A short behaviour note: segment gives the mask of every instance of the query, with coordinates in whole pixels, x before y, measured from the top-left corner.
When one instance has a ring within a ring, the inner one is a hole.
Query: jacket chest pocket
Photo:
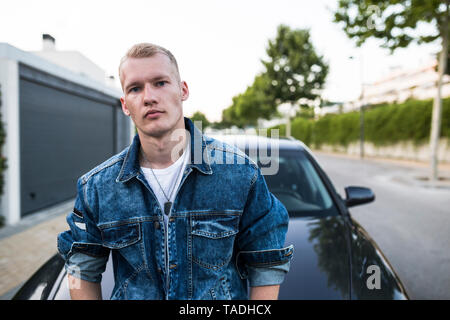
[[[220,269],[229,262],[233,254],[234,240],[238,232],[239,216],[232,215],[216,216],[210,216],[203,217],[193,217],[191,221],[192,256],[193,262],[205,268],[216,270]]]
[[[141,240],[141,232],[140,223],[117,223],[101,227],[102,241],[103,246],[107,247],[111,249],[121,249],[127,247],[136,243]]]
[[[102,238],[102,245],[113,250],[118,253],[133,266],[137,268],[143,265],[145,260],[142,254],[143,250],[142,245],[142,228],[141,223],[137,222],[129,223],[119,222],[116,223],[99,226]]]

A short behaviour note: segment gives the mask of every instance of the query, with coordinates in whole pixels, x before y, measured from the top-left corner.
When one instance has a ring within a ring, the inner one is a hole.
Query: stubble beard
[[[166,136],[170,137],[174,131],[180,128],[184,128],[184,125],[183,126],[179,125],[182,120],[184,124],[184,118],[182,112],[179,117],[176,121],[173,126],[168,127],[162,126],[163,127],[156,126],[155,128],[146,130],[143,125],[144,128],[140,129],[141,133],[151,138],[158,139],[160,139]],[[158,119],[157,121],[161,120],[162,119]]]

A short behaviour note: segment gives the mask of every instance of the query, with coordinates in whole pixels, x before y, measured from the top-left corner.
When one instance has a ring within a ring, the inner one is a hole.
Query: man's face
[[[139,133],[149,136],[156,137],[161,137],[179,128],[184,128],[184,121],[182,107],[182,102],[188,98],[189,94],[188,88],[186,83],[179,80],[179,76],[175,66],[171,62],[167,56],[158,52],[155,56],[144,58],[129,58],[121,65],[121,82],[124,94],[121,100],[122,108],[123,112],[131,117]]]

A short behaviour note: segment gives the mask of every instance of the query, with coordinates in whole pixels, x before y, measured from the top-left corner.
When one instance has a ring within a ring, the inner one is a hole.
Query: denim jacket
[[[172,207],[167,230],[164,226],[163,211],[140,169],[138,156],[140,144],[137,134],[130,146],[84,175],[77,182],[77,194],[74,209],[66,218],[71,229],[58,235],[58,251],[67,262],[75,253],[97,258],[105,263],[112,252],[115,285],[110,299],[247,299],[247,285],[255,271],[278,266],[288,266],[293,254],[293,246],[283,247],[288,225],[288,215],[284,205],[269,192],[260,170],[254,162],[238,149],[202,134],[189,119],[185,118],[185,124],[191,140],[191,158],[186,167]],[[168,246],[166,258],[166,238]]]

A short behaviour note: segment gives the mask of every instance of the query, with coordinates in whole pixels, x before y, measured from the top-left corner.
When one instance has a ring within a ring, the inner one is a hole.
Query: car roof
[[[208,134],[208,136],[218,140],[237,147],[243,150],[247,148],[250,149],[254,149],[260,146],[270,146],[274,145],[274,142],[278,140],[278,145],[281,150],[294,150],[309,151],[305,144],[302,142],[293,138],[281,137],[277,139],[268,137],[255,135],[233,134]]]

